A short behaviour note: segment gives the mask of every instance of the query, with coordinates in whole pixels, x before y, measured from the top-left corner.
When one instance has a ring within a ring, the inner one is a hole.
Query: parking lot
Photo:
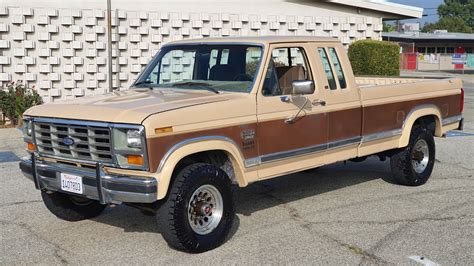
[[[416,256],[440,264],[474,265],[474,83],[466,83],[465,129],[463,134],[452,134],[447,138],[437,140],[437,161],[431,180],[423,187],[404,187],[390,183],[390,164],[373,158],[361,163],[348,162],[323,167],[315,171],[294,174],[271,180],[253,184],[245,188],[234,190],[237,213],[231,236],[223,246],[203,254],[192,255],[170,249],[157,230],[154,217],[142,215],[138,210],[125,206],[110,207],[100,216],[91,220],[71,223],[57,219],[43,205],[39,191],[35,190],[32,182],[22,176],[18,168],[18,158],[25,154],[20,131],[15,129],[0,129],[0,233],[1,249],[0,264],[145,264],[328,264],[416,264]]]

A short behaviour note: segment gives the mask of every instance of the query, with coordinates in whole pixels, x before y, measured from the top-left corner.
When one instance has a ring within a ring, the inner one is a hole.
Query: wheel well
[[[413,127],[418,126],[428,129],[432,132],[433,135],[435,135],[437,127],[437,117],[434,115],[430,115],[428,116],[424,116],[417,119],[414,123]]]
[[[233,184],[237,184],[237,181],[235,173],[233,164],[229,155],[226,151],[220,150],[213,150],[209,151],[201,152],[189,155],[181,159],[176,166],[173,171],[173,178],[185,167],[195,163],[206,163],[214,165],[218,167],[224,171],[230,179]]]

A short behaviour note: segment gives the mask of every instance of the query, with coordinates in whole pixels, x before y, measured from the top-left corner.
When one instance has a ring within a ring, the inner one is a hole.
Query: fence
[[[401,53],[400,56],[400,69],[404,70],[423,71],[438,71],[459,72],[461,73],[474,71],[474,54],[432,54],[410,53]]]

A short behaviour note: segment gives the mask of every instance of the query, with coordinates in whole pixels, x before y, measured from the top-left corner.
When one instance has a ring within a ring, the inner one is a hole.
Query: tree
[[[396,27],[393,25],[383,22],[383,32],[394,32],[396,31]]]
[[[474,0],[445,0],[443,5],[442,3],[438,8],[438,13],[441,18],[460,18],[464,21],[466,25],[470,27],[474,27]]]
[[[445,17],[447,18],[441,18],[438,22],[434,23],[429,23],[425,25],[422,29],[422,32],[432,32],[435,30],[447,30],[450,32],[454,32],[471,33],[473,32],[473,28],[465,24],[465,23],[461,18],[455,17],[454,18],[450,17]]]
[[[439,21],[435,23],[430,23],[425,25],[422,30],[424,32],[430,32],[434,30],[447,30],[450,32],[455,32],[472,33],[474,30],[474,0],[444,0],[444,3],[438,7],[438,13],[440,17]]]

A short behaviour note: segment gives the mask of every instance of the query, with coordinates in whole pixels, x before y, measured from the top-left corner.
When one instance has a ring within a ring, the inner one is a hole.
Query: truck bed
[[[458,79],[425,79],[403,78],[367,78],[356,78],[356,83],[359,84],[363,110],[363,125],[362,129],[363,135],[368,135],[383,131],[402,129],[405,120],[415,108],[420,106],[431,107],[437,110],[440,119],[452,118],[460,114],[460,108],[462,81]]]

